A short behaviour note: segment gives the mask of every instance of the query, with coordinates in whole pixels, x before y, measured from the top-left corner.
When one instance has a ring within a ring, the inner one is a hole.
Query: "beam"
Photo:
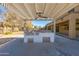
[[[48,17],[55,7],[56,5],[56,3],[52,4],[53,3],[47,3],[46,6],[44,13],[45,14],[43,15]]]
[[[66,4],[60,4],[60,6],[59,6],[57,11],[54,13],[53,17],[54,17],[58,14],[65,8],[70,4],[64,3]]]
[[[28,12],[25,11],[24,9],[25,9],[23,5],[19,3],[16,4],[16,3],[11,4],[16,7],[14,8],[18,8],[16,9],[19,10],[26,18],[30,19],[31,18],[28,13]]]
[[[45,7],[45,3],[35,3],[36,12],[43,12]]]
[[[9,4],[7,4],[7,6],[8,12],[12,12],[16,14],[17,15],[19,15],[17,16],[25,19],[26,17],[21,14],[15,7]]]
[[[33,19],[34,18],[36,17],[35,7],[35,4],[31,3],[32,4],[25,4],[24,2],[24,5],[26,9]]]
[[[79,5],[79,4],[75,4],[71,3],[70,5],[69,3],[69,6],[65,8],[64,7],[64,11],[63,9],[62,12],[57,15],[55,16],[57,17],[53,17],[56,19],[60,17],[64,14],[68,12],[68,11],[72,9],[78,5]]]

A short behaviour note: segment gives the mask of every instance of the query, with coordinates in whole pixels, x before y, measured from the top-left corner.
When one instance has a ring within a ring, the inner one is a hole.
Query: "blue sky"
[[[2,14],[6,12],[7,11],[6,8],[0,5],[0,14]]]
[[[5,17],[4,14],[5,13],[7,12],[6,8],[0,5],[0,22],[3,21]]]
[[[34,20],[33,19],[32,24],[36,26],[41,26],[42,27],[51,22],[53,21],[50,20]]]

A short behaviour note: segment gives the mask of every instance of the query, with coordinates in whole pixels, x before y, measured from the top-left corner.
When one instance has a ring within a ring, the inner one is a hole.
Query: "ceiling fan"
[[[36,12],[36,18],[34,19],[44,19],[49,17],[43,16],[43,12]]]

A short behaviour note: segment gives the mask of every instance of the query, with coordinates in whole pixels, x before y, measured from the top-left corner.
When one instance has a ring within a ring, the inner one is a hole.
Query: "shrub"
[[[3,33],[6,35],[12,34],[12,32],[5,32],[7,33]]]

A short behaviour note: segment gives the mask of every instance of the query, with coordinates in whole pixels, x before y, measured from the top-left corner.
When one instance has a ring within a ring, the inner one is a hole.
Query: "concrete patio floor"
[[[66,38],[59,36],[56,35],[55,42],[53,43],[41,43],[43,44],[39,43],[32,43],[34,44],[30,43],[31,44],[26,43],[28,44],[24,43],[23,38],[16,38],[11,41],[4,44],[0,45],[0,55],[5,56],[67,56],[78,55],[79,57],[79,41],[66,39]]]

